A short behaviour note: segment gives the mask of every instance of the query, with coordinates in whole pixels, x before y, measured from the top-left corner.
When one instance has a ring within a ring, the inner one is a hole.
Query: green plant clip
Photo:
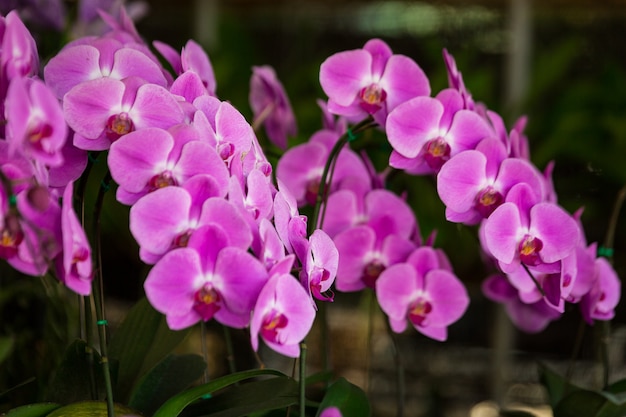
[[[347,133],[348,142],[352,142],[357,139],[360,135],[361,134],[354,134],[350,128],[349,130],[348,128]]]
[[[599,246],[597,250],[597,256],[602,257],[608,258],[612,258],[614,253],[614,249],[612,248],[608,248],[603,246]]]

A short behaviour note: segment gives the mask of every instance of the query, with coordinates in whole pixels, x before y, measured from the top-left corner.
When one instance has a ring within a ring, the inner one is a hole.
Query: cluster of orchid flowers
[[[463,315],[469,304],[468,294],[442,250],[433,247],[434,236],[422,241],[414,212],[405,199],[385,189],[385,173],[377,173],[367,156],[344,146],[362,128],[375,127],[385,132],[393,149],[388,165],[411,174],[436,175],[438,194],[446,206],[447,220],[479,227],[481,246],[501,271],[484,282],[487,296],[505,304],[514,322],[524,330],[539,331],[563,312],[565,302],[579,303],[586,319],[610,320],[619,298],[619,280],[607,260],[595,256],[595,245],[586,245],[578,214],[570,215],[558,205],[550,177],[551,166],[543,174],[530,161],[522,120],[508,133],[500,116],[473,101],[451,56],[444,51],[450,86],[432,98],[428,78],[413,59],[393,53],[384,41],[372,39],[361,49],[336,53],[320,65],[320,83],[329,100],[319,101],[325,126],[306,142],[286,150],[273,170],[251,126],[236,108],[216,96],[216,81],[208,55],[192,40],[179,51],[159,41],[152,45],[172,69],[167,70],[140,36],[122,8],[119,19],[100,13],[110,31],[70,42],[40,70],[37,45],[15,11],[0,20],[0,85],[4,140],[0,141],[0,256],[18,271],[36,276],[50,272],[74,292],[88,296],[93,278],[92,250],[74,205],[74,183],[86,173],[89,158],[105,151],[118,202],[130,206],[130,230],[139,245],[140,260],[152,266],[144,285],[146,296],[155,309],[165,314],[169,328],[180,329],[213,319],[231,328],[250,328],[251,345],[257,350],[260,338],[275,351],[295,358],[316,317],[316,302],[333,301],[333,289],[344,292],[372,289],[394,332],[403,332],[408,324],[430,338],[445,341],[448,327]],[[287,136],[296,136],[296,123],[287,96],[271,67],[254,67],[249,100],[258,126],[264,125],[268,137],[278,148],[287,149]],[[324,214],[310,219],[298,211],[309,204]]]

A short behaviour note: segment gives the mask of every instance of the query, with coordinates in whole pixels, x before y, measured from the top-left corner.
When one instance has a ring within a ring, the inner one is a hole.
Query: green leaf
[[[12,337],[0,337],[0,364],[5,360],[6,360],[13,350],[14,340]]]
[[[370,404],[364,391],[355,385],[350,383],[345,378],[341,378],[331,384],[319,407],[317,416],[326,408],[334,406],[338,408],[341,412],[343,417],[365,417],[371,415]]]
[[[169,355],[144,376],[138,383],[136,388],[131,395],[129,405],[133,408],[141,412],[145,415],[151,415],[169,398],[181,392],[202,376],[206,368],[206,364],[201,356],[193,354],[187,355]]]
[[[622,417],[626,415],[626,402],[620,400],[614,395],[610,393],[585,390],[581,390],[568,394],[554,409],[554,417],[578,417],[582,416],[589,417]]]
[[[570,383],[562,376],[547,367],[546,365],[540,364],[539,366],[540,374],[539,378],[541,383],[546,387],[548,394],[550,406],[554,408],[566,394],[576,391],[583,389]]]
[[[299,389],[298,382],[287,376],[279,377],[245,383],[238,386],[230,387],[226,391],[190,407],[185,410],[185,416],[226,417],[248,416],[253,412],[264,412],[277,409],[285,408],[298,403],[299,395]]]
[[[107,417],[108,413],[107,407],[107,403],[103,401],[82,401],[58,408],[45,417]],[[114,404],[114,412],[116,416],[129,415],[137,415],[136,411],[120,404]]]
[[[171,398],[157,410],[153,417],[174,417],[179,415],[183,409],[193,402],[235,383],[248,379],[263,376],[274,376],[285,377],[286,375],[279,371],[270,369],[262,369],[260,370],[254,370],[238,372],[221,377],[210,382],[187,390]]]
[[[118,375],[114,396],[115,399],[127,403],[135,385],[141,377],[174,350],[183,340],[191,329],[172,331],[167,326],[164,316],[153,309],[144,297],[131,309],[123,322],[113,336],[109,349],[109,355],[112,361],[117,361]]]
[[[615,394],[622,394],[626,393],[626,379],[622,379],[613,383],[608,387],[607,387],[606,391]]]
[[[103,387],[103,383],[102,372],[100,364],[100,356],[98,352],[87,344],[84,340],[75,340],[67,349],[64,358],[56,372],[54,378],[49,386],[50,388],[46,399],[49,401],[62,404],[67,404],[80,401],[93,399],[93,395],[98,394],[92,392],[92,387]]]
[[[6,417],[42,417],[46,416],[53,411],[61,407],[59,404],[51,403],[39,403],[35,404],[31,404],[19,407],[12,409],[7,412]]]

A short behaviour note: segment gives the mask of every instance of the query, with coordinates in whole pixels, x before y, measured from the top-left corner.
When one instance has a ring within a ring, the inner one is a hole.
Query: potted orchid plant
[[[390,334],[412,330],[444,343],[450,327],[463,316],[471,299],[444,251],[435,246],[435,232],[424,238],[407,197],[390,189],[390,175],[430,176],[445,207],[445,220],[475,228],[484,256],[494,272],[482,285],[486,297],[503,304],[516,327],[536,333],[563,314],[567,305],[577,305],[587,323],[610,321],[620,298],[621,283],[611,264],[611,238],[601,246],[586,241],[580,212],[570,213],[559,205],[549,166],[542,171],[531,162],[524,117],[508,129],[500,115],[473,99],[451,54],[442,51],[449,87],[433,92],[428,77],[415,60],[395,53],[383,39],[372,39],[356,49],[338,52],[320,63],[319,82],[328,99],[317,101],[323,126],[308,141],[289,147],[288,138],[297,135],[296,120],[284,88],[271,66],[254,67],[250,84],[251,123],[225,98],[218,97],[212,63],[203,48],[191,39],[180,51],[163,42],[146,43],[123,7],[115,14],[99,11],[106,30],[70,40],[47,61],[41,63],[37,44],[16,10],[0,19],[0,92],[2,100],[0,154],[0,258],[22,274],[38,277],[64,300],[75,293],[80,337],[72,343],[38,403],[12,404],[7,416],[123,415],[168,416],[308,415],[313,416],[367,416],[372,412],[364,390],[326,369],[311,374],[307,369],[307,337],[317,319],[325,327],[325,309],[343,293],[368,291],[385,315]],[[101,215],[105,193],[114,192],[117,203],[129,207],[129,227],[148,272],[142,287],[146,296],[131,309],[119,328],[110,333],[104,308]],[[227,329],[246,329],[252,353],[264,346],[295,361],[292,376],[265,366],[259,355],[257,367],[209,380],[203,355],[179,355],[172,352],[195,326],[203,327],[213,321]],[[607,376],[603,390],[581,389],[547,369],[542,374],[556,416],[620,416],[626,411],[623,382],[610,384]],[[382,170],[358,142],[381,138],[390,148]],[[10,339],[1,339],[0,363],[11,354]],[[398,415],[403,415],[403,393],[399,383]],[[93,194],[93,217],[84,208]],[[531,415],[516,411],[502,411],[502,415]],[[3,387],[6,397],[15,387]]]

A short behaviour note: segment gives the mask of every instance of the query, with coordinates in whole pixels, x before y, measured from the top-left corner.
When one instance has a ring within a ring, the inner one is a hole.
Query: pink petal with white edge
[[[387,94],[387,110],[391,111],[400,104],[415,97],[422,96],[429,96],[430,92],[430,86],[429,81],[425,74],[418,64],[410,58],[402,55],[393,55],[388,60],[380,84]]]
[[[550,263],[559,261],[571,254],[580,243],[580,236],[579,229],[576,222],[573,217],[559,206],[551,203],[539,203],[531,208],[530,215],[530,235],[539,238],[543,243],[543,248],[540,250],[539,255],[544,263]]]
[[[175,98],[166,88],[153,84],[144,84],[138,88],[136,97],[129,113],[136,129],[140,129],[150,127],[157,127],[166,129],[184,121],[185,114]]]
[[[416,271],[412,266],[406,263],[402,263],[391,266],[383,271],[376,282],[376,295],[381,309],[389,316],[390,320],[402,320],[406,321],[406,316],[411,299],[411,295],[416,289]]]
[[[492,134],[491,130],[483,118],[476,113],[468,110],[459,110],[454,116],[450,129],[446,135],[446,142],[450,145],[451,151],[451,155],[455,155],[464,150],[474,149],[479,142]]]
[[[189,211],[191,203],[191,197],[187,191],[178,187],[167,187],[155,191],[141,198],[131,207],[129,224],[131,233],[141,247],[155,254],[163,254],[172,248],[174,238],[180,233],[185,232],[189,219]]]
[[[324,91],[330,99],[342,106],[350,106],[356,98],[361,88],[376,80],[371,80],[371,72],[372,56],[369,52],[362,49],[346,51],[337,53],[329,57],[321,64],[320,71],[320,83]]]
[[[478,151],[468,150],[457,155],[442,166],[437,176],[437,191],[442,201],[449,209],[459,213],[463,213],[472,209],[474,206],[477,194],[481,189],[487,185],[487,180],[485,176],[486,163],[486,159],[484,155]]]
[[[469,297],[466,289],[456,276],[449,272],[444,270],[433,270],[425,275],[425,291],[432,306],[432,311],[427,315],[422,327],[445,327],[455,322],[463,316],[469,304]]]
[[[506,264],[512,263],[516,254],[519,241],[523,236],[524,231],[521,224],[519,211],[516,205],[512,203],[504,203],[495,210],[484,222],[484,239],[488,250],[497,260]]]
[[[417,97],[401,104],[390,113],[387,119],[386,128],[389,142],[395,151],[407,158],[415,158],[421,151],[424,144],[429,140],[437,138],[440,134],[439,129],[439,122],[444,110],[443,106],[438,100],[428,97]]]
[[[199,288],[198,283],[202,281],[202,274],[199,256],[195,250],[188,248],[183,248],[168,253],[151,269],[144,283],[146,295],[152,306],[158,311],[168,316],[180,316],[192,314],[199,318],[193,311],[194,295]]]
[[[108,165],[114,180],[127,191],[137,193],[143,191],[150,180],[154,175],[161,173],[168,159],[168,156],[174,145],[174,140],[168,131],[157,128],[148,128],[126,134],[111,145],[108,157]]]
[[[120,113],[122,104],[122,98],[125,90],[125,86],[121,81],[108,78],[100,78],[79,84],[72,88],[64,97],[63,104],[63,108],[66,120],[69,126],[78,134],[88,139],[95,139],[99,137],[104,130],[108,120],[111,115]]]

